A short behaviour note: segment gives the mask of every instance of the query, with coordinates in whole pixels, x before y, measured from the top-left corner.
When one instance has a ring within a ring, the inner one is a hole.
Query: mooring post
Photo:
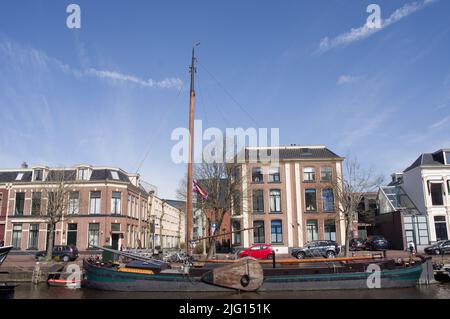
[[[272,260],[273,268],[276,268],[276,264],[275,260],[276,256],[275,258],[275,253],[273,253],[272,256]]]
[[[40,264],[39,262],[36,262],[34,270],[32,276],[32,283],[35,284],[39,284],[41,275]]]

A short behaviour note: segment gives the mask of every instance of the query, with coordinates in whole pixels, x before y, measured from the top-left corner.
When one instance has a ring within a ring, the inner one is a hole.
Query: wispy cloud
[[[183,83],[179,78],[167,78],[163,80],[159,81],[155,81],[151,79],[145,80],[141,78],[131,75],[129,75],[114,71],[103,70],[99,70],[92,68],[84,70],[83,74],[103,79],[107,79],[116,82],[126,82],[133,83],[142,87],[155,88],[181,88]]]
[[[357,82],[360,78],[361,77],[356,76],[346,75],[342,75],[338,78],[337,83],[337,85],[342,85],[349,84]]]
[[[449,122],[450,118],[450,116],[448,116],[444,118],[443,119],[436,122],[430,126],[430,129],[435,130],[433,129],[437,129],[443,126],[448,122]]]
[[[143,88],[176,89],[180,89],[183,84],[182,80],[178,78],[166,78],[161,80],[145,79],[136,76],[123,73],[113,70],[100,70],[93,68],[82,68],[84,69],[75,68],[57,59],[47,55],[45,52],[32,48],[25,48],[6,40],[0,41],[0,55],[5,55],[10,59],[17,62],[16,68],[24,65],[48,69],[55,68],[65,73],[70,74],[76,77],[80,77],[89,76],[104,80],[108,80],[114,83],[128,83],[137,85]],[[83,55],[82,67],[87,64],[84,52]]]
[[[326,37],[321,40],[318,50],[318,53],[323,53],[337,47],[348,45],[348,44],[365,39],[378,32],[386,28],[404,18],[424,8],[439,0],[421,0],[406,4],[400,8],[396,10],[386,19],[382,21],[380,28],[371,28],[366,24],[362,26],[357,28],[353,28],[349,31],[339,35],[333,38]]]

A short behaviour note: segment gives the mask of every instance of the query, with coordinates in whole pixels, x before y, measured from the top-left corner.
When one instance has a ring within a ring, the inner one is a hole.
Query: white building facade
[[[184,247],[185,239],[185,215],[184,210],[169,204],[167,200],[161,199],[151,193],[149,200],[149,205],[150,219],[152,224],[150,237],[151,242],[150,246],[154,247],[159,247],[162,249],[174,249]]]
[[[403,173],[402,187],[414,203],[419,211],[426,214],[428,219],[430,238],[431,242],[449,239],[450,228],[450,149],[444,149],[431,153],[427,153],[420,155],[418,159],[409,167]]]

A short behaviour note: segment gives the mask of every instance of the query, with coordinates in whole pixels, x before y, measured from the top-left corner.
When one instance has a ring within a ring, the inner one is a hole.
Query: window
[[[271,243],[281,243],[283,242],[282,233],[282,221],[280,220],[273,220],[271,223]]]
[[[253,212],[257,212],[261,213],[264,212],[264,195],[263,190],[257,190],[253,191]]]
[[[34,173],[34,180],[37,181],[42,181],[43,179],[43,170],[39,169],[40,170],[35,170]]]
[[[447,181],[448,194],[450,195],[450,180]]]
[[[315,211],[317,210],[316,199],[316,190],[314,189],[306,189],[305,192],[305,197],[306,211]]]
[[[24,173],[18,173],[15,179],[17,181],[21,181],[24,175]]]
[[[241,205],[240,194],[241,193],[237,192],[233,195],[233,214],[236,215],[240,215],[241,213]]]
[[[331,181],[332,179],[332,169],[333,168],[324,166],[325,167],[321,167],[321,181]]]
[[[443,196],[442,192],[443,188],[441,183],[430,183],[430,188],[432,203],[433,206],[441,206],[444,204],[443,201]]]
[[[316,220],[307,220],[307,241],[310,242],[316,240],[318,240],[318,221]]]
[[[88,247],[92,248],[94,246],[98,246],[99,244],[99,223],[89,223],[88,238]]]
[[[117,171],[111,171],[112,178],[115,180],[119,180],[119,176]]]
[[[78,177],[77,175],[78,180],[87,180],[89,179],[88,172],[89,172],[87,168],[82,168],[78,169]]]
[[[112,223],[111,226],[111,231],[114,232],[120,232],[120,223]]]
[[[254,221],[253,225],[254,229],[253,231],[254,235],[254,242],[255,244],[260,243],[265,243],[265,236],[264,221]]]
[[[280,168],[278,167],[270,167],[269,170],[269,182],[276,183],[280,182]]]
[[[336,241],[336,228],[335,221],[333,220],[325,220],[324,225],[324,239],[327,240],[331,240]]]
[[[448,240],[447,225],[445,216],[435,216],[434,218],[435,226],[436,240],[439,241],[444,240]]]
[[[92,191],[90,194],[90,214],[99,214],[100,212],[101,193],[100,191]]]
[[[240,232],[236,232],[239,231],[241,229],[241,225],[240,221],[236,221],[236,220],[232,222],[233,227],[233,231],[236,231],[233,234],[233,245],[240,245],[241,243],[241,234]]]
[[[252,169],[252,182],[254,182],[258,183],[263,182],[263,178],[262,169],[260,167],[256,167]]]
[[[12,240],[12,244],[13,248],[18,249],[22,248],[21,247],[22,231],[22,225],[20,224],[13,224]]]
[[[127,215],[130,216],[131,216],[131,206],[132,208],[131,203],[131,195],[128,195],[128,204]]]
[[[304,181],[306,182],[310,182],[315,181],[315,169],[312,167],[305,167],[304,170]]]
[[[18,192],[17,194],[16,192],[15,205],[15,211],[14,215],[18,216],[22,216],[24,211],[24,210],[25,192]]]
[[[79,193],[78,191],[74,191],[69,193],[69,200],[68,213],[71,214],[78,214],[79,210]]]
[[[31,214],[34,215],[39,215],[41,212],[41,196],[42,196],[41,192],[33,192],[32,195],[32,203]]]
[[[322,192],[322,201],[323,211],[327,212],[331,212],[334,211],[334,197],[333,190],[331,189],[323,189]]]
[[[67,239],[67,245],[77,245],[77,224],[75,223],[70,223],[68,224]]]
[[[39,224],[30,224],[29,233],[28,249],[37,249],[38,245],[39,228]]]
[[[0,214],[1,216],[2,207],[3,197],[3,193],[0,193]]]
[[[112,192],[111,207],[111,213],[114,214],[121,214],[121,192]]]
[[[272,189],[274,190],[270,190],[270,212],[281,212],[281,191],[277,189]]]
[[[450,152],[446,152],[445,154],[446,164],[449,165],[450,165]]]

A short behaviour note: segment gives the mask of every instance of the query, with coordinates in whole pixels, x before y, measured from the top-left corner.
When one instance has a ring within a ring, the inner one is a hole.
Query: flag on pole
[[[193,183],[193,191],[197,193],[201,196],[202,200],[207,200],[208,198],[208,192],[205,190],[194,180]]]

